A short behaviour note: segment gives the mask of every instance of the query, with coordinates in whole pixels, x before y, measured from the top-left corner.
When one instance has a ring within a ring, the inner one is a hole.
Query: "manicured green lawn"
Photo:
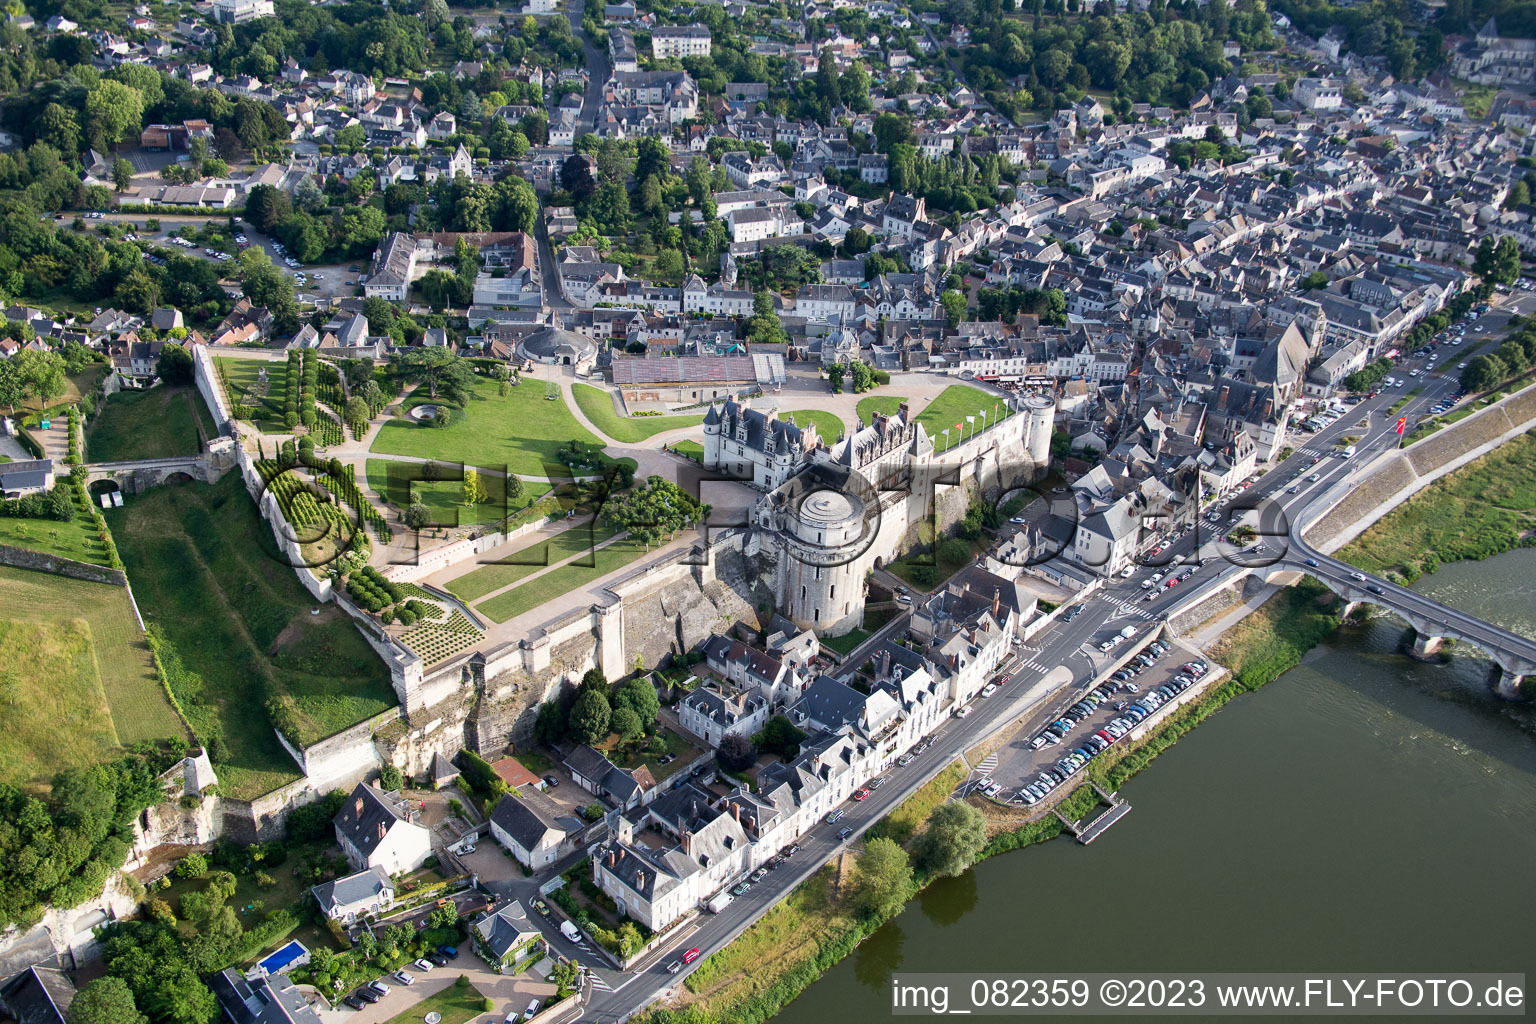
[[[625,566],[646,554],[646,549],[640,542],[626,538],[596,551],[591,559],[584,558],[556,569],[475,606],[476,611],[498,622],[503,622],[529,611],[546,602],[579,589],[607,574]]]
[[[484,1007],[485,996],[471,984],[455,984],[421,1001],[391,1019],[385,1024],[420,1024],[429,1012],[436,1012],[441,1015],[441,1024],[462,1024],[485,1012]]]
[[[609,393],[599,388],[578,382],[572,385],[573,394],[583,413],[597,428],[614,440],[623,443],[637,443],[658,433],[702,424],[703,415],[690,415],[639,417],[625,417],[618,414]]]
[[[68,522],[46,519],[0,517],[0,544],[53,553],[68,558],[100,565],[109,564],[105,547],[99,538],[93,521],[83,513],[79,512]]]
[[[836,442],[840,435],[847,432],[848,428],[843,423],[840,417],[828,411],[819,409],[793,409],[779,412],[780,419],[793,419],[797,426],[803,427],[814,425],[818,434],[823,442],[828,445]]]
[[[565,530],[552,538],[539,540],[501,556],[497,561],[479,567],[449,582],[447,588],[464,601],[475,601],[494,591],[515,583],[547,567],[589,552],[593,546],[613,536],[615,530],[609,525],[595,525],[589,522]]]
[[[286,362],[216,356],[215,363],[224,381],[226,397],[231,405],[243,404],[255,407],[255,414],[252,421],[261,431],[272,433],[285,431],[283,420],[286,380]],[[256,398],[262,369],[267,371],[266,392],[264,396]]]
[[[870,633],[862,629],[854,629],[848,633],[837,637],[821,637],[821,643],[841,655],[847,655],[870,637]]]
[[[887,395],[875,395],[860,400],[857,405],[857,414],[861,421],[867,424],[871,422],[874,414],[893,415],[898,411],[900,405],[908,400],[905,396]]]
[[[985,423],[989,426],[1009,414],[1002,399],[967,385],[950,385],[917,414],[917,421],[923,425],[939,452],[960,442],[962,433],[966,439],[972,435],[973,425],[965,420],[966,415],[976,416],[974,428],[978,433],[984,427],[980,413],[986,413]],[[951,430],[949,444],[945,444],[943,432],[947,428]],[[954,429],[957,423],[962,426],[960,432]]]
[[[408,506],[411,494],[432,510],[435,522],[443,526],[496,525],[505,518],[527,507],[549,492],[551,484],[541,479],[524,481],[524,494],[510,502],[504,501],[505,478],[482,472],[480,476],[489,498],[485,503],[469,506],[463,504],[463,479],[430,481],[419,480],[422,465],[370,458],[364,465],[369,486],[393,505],[403,509]],[[457,467],[451,467],[450,472],[458,474]]]
[[[702,443],[692,441],[683,441],[669,446],[679,454],[702,463],[704,450]]]
[[[371,449],[375,452],[419,457],[473,465],[502,467],[523,477],[564,477],[570,474],[555,455],[562,444],[572,440],[601,445],[601,441],[579,425],[562,400],[548,401],[542,382],[530,381],[510,389],[506,397],[499,396],[495,381],[476,379],[463,416],[445,428],[437,428],[402,419],[391,420],[381,428]],[[409,408],[432,401],[419,389],[406,404]]]
[[[201,396],[191,387],[162,385],[143,391],[122,391],[112,396],[93,420],[86,434],[86,461],[105,462],[147,458],[196,455],[201,449],[196,408],[203,404]]]
[[[237,474],[228,474],[216,485],[165,485],[128,500],[124,507],[106,513],[146,623],[157,625],[176,650],[186,671],[171,673],[173,689],[196,731],[212,748],[224,794],[246,800],[299,777],[296,764],[277,741],[265,710],[269,697],[292,696],[305,745],[396,705],[388,671],[349,618],[330,605],[311,615],[316,605],[291,569],[273,554],[270,528],[259,517]]]

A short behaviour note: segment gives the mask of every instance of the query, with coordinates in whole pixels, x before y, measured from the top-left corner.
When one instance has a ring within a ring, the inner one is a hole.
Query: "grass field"
[[[876,395],[859,400],[856,408],[858,417],[866,424],[870,423],[875,414],[894,415],[898,410],[900,405],[908,400],[905,396],[887,395]]]
[[[1338,553],[1338,557],[1371,572],[1394,571],[1412,579],[1440,562],[1483,558],[1511,549],[1536,528],[1536,431],[1514,438],[1494,451],[1433,483],[1385,516]]]
[[[204,406],[196,388],[161,385],[144,391],[122,391],[107,399],[104,407],[92,422],[86,434],[86,461],[104,462],[146,458],[195,455],[201,450],[197,411]],[[212,434],[212,423],[204,408],[205,430]]]
[[[68,522],[46,519],[0,517],[0,543],[28,549],[49,552],[69,558],[100,565],[108,564],[107,552],[90,517],[77,510],[75,517]]]
[[[244,404],[253,406],[256,410],[252,422],[264,432],[284,432],[283,418],[286,380],[286,362],[226,357],[216,357],[215,362],[224,380],[226,397],[231,405]],[[259,399],[254,396],[262,369],[267,370],[267,392]]]
[[[120,587],[9,567],[0,567],[0,693],[6,705],[6,728],[0,742],[0,781],[21,782],[49,775],[65,767],[98,763],[122,746],[186,735],[186,731],[164,694],[125,591]]]
[[[960,443],[962,433],[954,430],[955,424],[962,424],[964,437],[970,437],[974,426],[964,420],[967,415],[977,416],[974,428],[978,432],[984,428],[980,413],[986,413],[986,424],[990,425],[1007,414],[1007,407],[1000,398],[966,385],[951,385],[930,402],[916,417],[918,423],[922,424],[934,442],[936,452]],[[946,447],[943,431],[947,428],[951,430],[950,441]]]
[[[636,443],[661,432],[700,425],[704,419],[702,415],[657,416],[636,418],[620,416],[616,411],[610,394],[602,389],[578,382],[573,384],[572,391],[577,403],[588,420],[615,441],[630,444]]]
[[[459,985],[455,984],[417,1003],[409,1009],[390,1019],[386,1024],[419,1024],[430,1011],[441,1015],[441,1024],[462,1024],[484,1013],[484,995],[471,984]]]
[[[406,474],[421,475],[421,464],[396,462],[380,459],[369,459],[364,466],[369,486],[386,500],[402,509],[409,505],[411,492],[433,511],[434,521],[444,526],[496,525],[504,518],[527,507],[550,491],[550,483],[540,479],[525,481],[523,495],[509,503],[505,503],[505,478],[481,473],[488,497],[488,502],[466,507],[462,502],[462,479],[433,481],[413,480]]]
[[[158,625],[179,655],[185,672],[170,671],[173,688],[194,728],[214,752],[224,793],[241,800],[259,795],[298,777],[297,767],[277,741],[264,708],[268,697],[285,694],[295,700],[301,743],[308,744],[397,704],[386,668],[345,614],[328,606],[312,617],[315,603],[290,568],[271,555],[270,533],[235,473],[215,485],[161,486],[106,514],[146,621]]]
[[[570,564],[558,568],[475,606],[475,610],[497,622],[503,622],[529,611],[541,604],[584,587],[601,577],[621,568],[646,554],[644,544],[626,537],[594,552],[591,558],[582,558]]]
[[[845,433],[848,429],[837,415],[827,411],[818,409],[793,409],[779,412],[781,418],[792,418],[796,424],[801,427],[814,424],[818,434],[824,443],[830,445],[837,441],[840,434]]]
[[[602,441],[578,424],[563,401],[546,401],[543,384],[532,380],[511,389],[506,397],[498,396],[496,382],[476,379],[469,402],[456,421],[446,428],[435,428],[399,418],[383,424],[371,449],[376,452],[436,459],[442,461],[501,468],[526,478],[563,477],[569,473],[555,456],[560,446],[571,439],[598,445]],[[431,402],[419,389],[406,404],[410,407]]]
[[[948,798],[969,774],[962,761],[954,761],[911,795],[889,814],[871,827],[865,841],[880,836],[905,844],[916,834],[936,806]]]
[[[465,601],[475,601],[492,592],[515,583],[547,567],[589,552],[593,546],[613,536],[615,531],[610,526],[588,523],[567,529],[552,538],[536,541],[500,557],[497,561],[472,570],[447,584],[447,589]]]
[[[679,454],[702,463],[704,451],[702,444],[694,441],[683,441],[669,446]]]

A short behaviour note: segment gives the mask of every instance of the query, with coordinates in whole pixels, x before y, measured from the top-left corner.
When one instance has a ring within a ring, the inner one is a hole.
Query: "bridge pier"
[[[1521,686],[1524,676],[1500,667],[1500,675],[1495,687],[1496,694],[1507,701],[1521,701],[1527,699],[1526,695],[1521,692]]]
[[[1341,619],[1347,620],[1351,618],[1357,610],[1361,608],[1364,602],[1346,599],[1342,602],[1341,611]]]
[[[1436,660],[1435,656],[1444,642],[1444,637],[1428,635],[1415,630],[1415,638],[1410,652],[1412,656],[1421,661],[1427,661]]]

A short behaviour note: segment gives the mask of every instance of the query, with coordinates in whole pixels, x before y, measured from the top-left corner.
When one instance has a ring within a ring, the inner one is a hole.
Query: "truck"
[[[1352,444],[1344,448],[1341,453],[1341,458],[1347,459],[1353,457],[1356,452],[1356,446]]]
[[[561,933],[569,940],[574,943],[581,941],[581,934],[579,930],[571,921],[567,920],[562,922],[560,926]]]
[[[718,913],[722,911],[734,900],[734,896],[727,890],[723,889],[707,902],[707,909],[712,913]]]

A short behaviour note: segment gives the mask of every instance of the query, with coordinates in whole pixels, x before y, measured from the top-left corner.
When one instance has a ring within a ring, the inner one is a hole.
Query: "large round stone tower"
[[[863,554],[868,545],[864,535],[866,509],[862,498],[846,491],[825,487],[805,492],[792,507],[785,510],[784,594],[781,602],[788,617],[802,628],[811,628],[821,635],[840,636],[862,625],[864,607]]]
[[[1022,399],[1022,405],[1028,418],[1027,429],[1027,448],[1030,459],[1035,465],[1038,472],[1043,474],[1049,465],[1051,439],[1054,425],[1055,400],[1048,395],[1032,394]]]

